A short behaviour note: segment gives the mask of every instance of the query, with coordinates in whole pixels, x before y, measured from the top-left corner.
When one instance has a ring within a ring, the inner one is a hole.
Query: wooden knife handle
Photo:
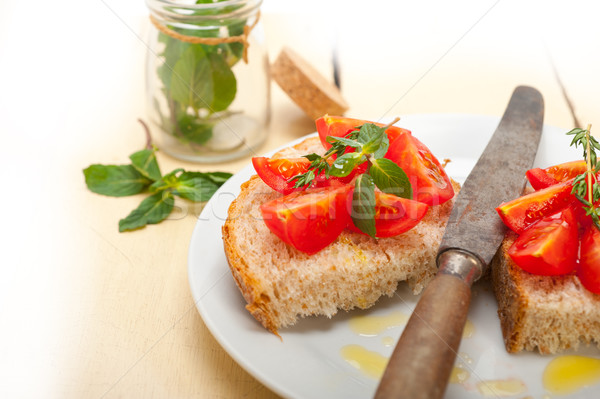
[[[454,363],[466,321],[471,295],[471,286],[459,275],[439,273],[428,286],[419,301],[392,355],[375,395],[376,399],[400,398],[423,399],[441,398],[445,391]]]

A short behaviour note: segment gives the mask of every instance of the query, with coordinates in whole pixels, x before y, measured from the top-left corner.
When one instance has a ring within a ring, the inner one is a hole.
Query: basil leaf
[[[375,219],[375,185],[371,176],[365,173],[358,176],[355,182],[355,186],[353,194],[352,203],[351,215],[354,225],[366,234],[374,238],[376,234]]]
[[[335,160],[329,169],[328,176],[343,177],[348,176],[354,169],[358,164],[364,161],[362,153],[352,152],[343,155]]]
[[[146,189],[151,182],[134,168],[132,165],[108,165],[94,164],[83,170],[87,187],[93,192],[104,195],[116,197],[128,196],[140,193]]]
[[[405,172],[394,162],[385,158],[378,159],[374,159],[370,167],[369,172],[372,177],[375,184],[381,191],[398,196],[403,198],[412,199],[412,186]]]
[[[190,46],[181,54],[181,58],[176,63],[173,68],[173,74],[171,82],[170,93],[172,98],[185,106],[189,106],[196,110],[210,107],[213,101],[213,91],[214,93],[211,65],[202,46]]]
[[[160,222],[166,218],[171,212],[174,206],[174,199],[173,194],[169,191],[162,191],[148,197],[142,201],[140,205],[127,216],[119,221],[119,232],[128,231],[142,227],[148,224],[155,224]]]
[[[132,162],[132,166],[141,174],[145,177],[151,180],[155,181],[160,180],[162,175],[155,155],[155,149],[144,149],[133,154],[129,157]]]
[[[186,199],[197,202],[201,202],[208,201],[216,191],[220,185],[212,181],[200,172],[183,172],[178,178],[172,193]]]

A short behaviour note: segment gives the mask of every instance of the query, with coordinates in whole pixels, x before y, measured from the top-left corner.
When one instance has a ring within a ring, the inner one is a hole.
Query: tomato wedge
[[[356,119],[337,116],[331,116],[327,115],[319,118],[315,121],[316,126],[321,142],[326,149],[330,148],[331,144],[326,141],[327,136],[343,137],[360,126],[366,123],[372,123],[381,127],[385,126],[385,124],[372,122],[365,120]],[[385,130],[391,143],[399,136],[406,134],[412,134],[409,130],[394,126],[392,126]]]
[[[413,199],[431,206],[442,204],[454,196],[454,190],[450,179],[437,159],[426,146],[413,136],[409,134],[404,134],[399,136],[392,142],[385,157],[397,163],[404,171],[407,175],[412,186],[413,192]]]
[[[531,185],[535,190],[539,190],[545,188],[546,188],[559,183],[559,181],[554,178],[547,173],[546,170],[539,168],[535,168],[527,171],[526,176]]]
[[[280,158],[254,157],[253,156],[252,161],[254,168],[259,176],[268,186],[281,193],[288,194],[294,191],[303,190],[303,188],[294,188],[295,182],[288,181],[294,176],[304,173],[308,170],[311,163],[307,158],[290,158],[292,159]]]
[[[424,203],[398,197],[394,195],[380,192],[376,192],[375,195],[376,200],[375,213],[376,236],[381,238],[395,236],[403,233],[415,227],[425,215],[429,207]],[[350,221],[348,228],[352,231],[365,234]]]
[[[385,157],[397,163],[407,174],[413,186],[414,199],[431,206],[441,204],[454,197],[454,190],[450,180],[439,162],[427,147],[417,139],[413,137],[410,130],[392,126],[385,130],[389,140],[389,148]],[[373,123],[380,126],[384,124],[371,122],[364,120],[348,118],[337,116],[325,116],[315,120],[320,139],[325,148],[332,146],[326,140],[327,136],[343,137],[356,128],[366,123]]]
[[[583,173],[587,170],[585,161],[573,161],[552,166],[544,169],[538,168],[533,168],[526,172],[526,175],[530,183],[535,190],[537,190],[545,188],[555,184],[573,179],[578,175]]]
[[[310,254],[318,252],[333,242],[350,222],[350,216],[347,206],[348,193],[352,190],[353,185],[346,185],[335,188],[331,187],[311,189],[304,191],[298,191],[275,199],[264,204],[260,208],[265,222],[269,229],[282,240],[300,251]]]
[[[255,157],[251,160],[257,173],[265,183],[275,190],[281,193],[286,194],[307,189],[306,186],[294,188],[295,182],[289,180],[294,176],[304,173],[308,170],[311,163],[307,158],[277,158]],[[343,177],[326,177],[324,172],[319,173],[312,182],[310,188],[329,187],[339,187],[347,184],[351,182],[357,174],[366,172],[366,164],[359,166],[347,176]]]
[[[600,294],[600,231],[594,226],[589,226],[586,229],[581,241],[580,256],[580,261],[577,270],[577,275],[585,288],[594,293]]]
[[[575,270],[579,244],[577,222],[571,208],[567,207],[562,212],[543,218],[523,232],[512,245],[507,253],[519,267],[530,273],[549,276],[566,274]]]
[[[587,171],[587,166],[585,160],[580,160],[578,161],[574,161],[563,163],[553,166],[544,169],[547,174],[554,179],[559,182],[570,180],[574,178],[578,175],[583,173]]]
[[[503,221],[510,229],[519,234],[520,234],[532,224],[541,219],[559,212],[570,204],[577,200],[571,195],[572,183],[572,179],[534,192],[520,197],[508,202],[503,203],[496,208],[496,210]]]

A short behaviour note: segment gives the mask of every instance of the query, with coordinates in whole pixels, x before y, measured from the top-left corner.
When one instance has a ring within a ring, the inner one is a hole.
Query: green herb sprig
[[[146,125],[140,120],[146,130],[147,138],[147,144],[145,148],[130,155],[131,164],[119,165],[111,165],[93,164],[83,170],[87,187],[93,192],[107,196],[118,197],[128,196],[146,192],[152,194],[142,201],[140,205],[127,216],[119,221],[119,231],[123,232],[137,229],[149,224],[156,224],[165,219],[174,209],[175,196],[195,202],[203,202],[208,200],[215,192],[232,174],[225,172],[188,172],[180,168],[162,176],[156,157],[157,148],[151,143],[150,135]]]
[[[355,187],[353,195],[351,215],[354,225],[362,231],[372,237],[376,237],[375,219],[375,186],[383,192],[410,199],[412,198],[412,186],[404,170],[394,162],[384,157],[389,147],[389,140],[385,132],[389,126],[397,122],[400,118],[396,118],[393,122],[383,127],[370,123],[366,123],[356,128],[343,137],[328,136],[325,140],[332,145],[323,156],[313,153],[304,156],[311,162],[308,172],[291,177],[290,181],[295,181],[294,187],[309,186],[319,174],[324,174],[325,178],[334,177],[347,177],[355,168],[367,161],[367,171],[355,179]],[[334,162],[329,161],[335,155]],[[348,152],[349,148],[355,151]]]
[[[237,42],[212,45],[187,43],[160,32],[157,40],[165,46],[159,55],[164,61],[157,69],[157,74],[163,85],[162,93],[168,107],[168,114],[163,114],[159,99],[154,98],[154,106],[160,116],[160,122],[163,129],[171,134],[183,143],[191,145],[205,145],[213,135],[214,121],[212,117],[216,113],[229,114],[228,108],[234,100],[237,92],[237,81],[232,69],[242,58],[244,44]],[[224,26],[201,26],[199,21],[197,28],[189,29],[169,25],[171,30],[184,35],[211,38],[217,38],[225,29],[231,37],[243,34],[247,19],[234,19],[224,21]],[[201,8],[194,11],[194,15],[211,17],[216,11],[210,8]],[[241,5],[232,5],[220,8],[223,13],[234,12]],[[196,0],[195,4],[222,2],[226,0]]]
[[[600,169],[600,163],[597,158],[596,150],[600,150],[600,144],[591,134],[591,125],[588,125],[586,129],[576,128],[568,132],[567,135],[574,135],[573,139],[570,145],[576,147],[580,146],[583,147],[583,155],[587,164],[587,168],[586,172],[579,175],[574,179],[572,192],[579,201],[583,203],[583,208],[586,212],[586,215],[590,216],[595,226],[600,230],[600,209],[597,205],[600,200],[600,186],[596,177]]]

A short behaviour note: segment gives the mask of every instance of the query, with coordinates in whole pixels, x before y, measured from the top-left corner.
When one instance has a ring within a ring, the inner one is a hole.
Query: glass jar
[[[160,149],[173,156],[184,160],[198,162],[219,162],[246,156],[265,141],[270,117],[270,91],[267,54],[265,50],[263,34],[259,21],[261,0],[208,0],[184,1],[146,0],[150,13],[151,26],[146,66],[147,107],[149,120],[154,130],[161,132],[156,138]]]

